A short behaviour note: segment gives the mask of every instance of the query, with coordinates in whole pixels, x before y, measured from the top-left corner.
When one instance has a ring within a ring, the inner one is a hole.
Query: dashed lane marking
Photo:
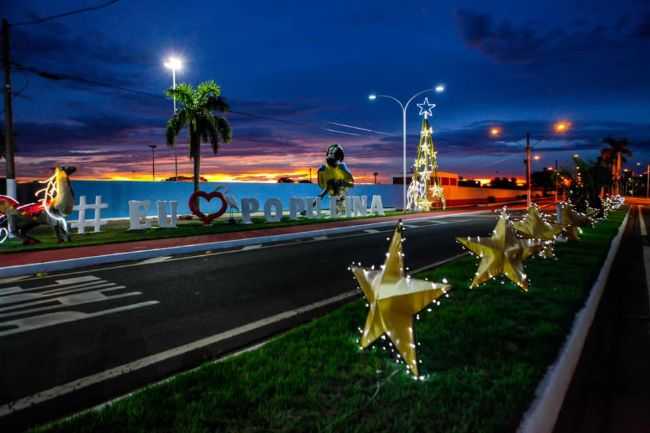
[[[253,245],[247,245],[241,248],[240,251],[246,251],[258,249],[262,248],[263,245],[261,244],[255,244]]]
[[[373,234],[378,233],[381,231],[374,229],[366,229],[362,231],[366,232],[364,233]]]
[[[147,259],[140,261],[140,265],[152,264],[164,262],[172,258],[172,256],[161,256],[159,257],[155,257]]]
[[[328,238],[328,236],[320,236],[316,237],[311,238],[315,241],[320,241],[327,240]]]

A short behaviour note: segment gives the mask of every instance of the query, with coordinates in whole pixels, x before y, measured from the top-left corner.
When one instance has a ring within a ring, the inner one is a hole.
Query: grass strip
[[[40,432],[341,432],[514,432],[533,397],[535,389],[550,364],[554,361],[578,311],[582,307],[626,212],[621,210],[613,213],[594,229],[586,227],[582,240],[557,244],[557,259],[532,259],[526,265],[531,281],[529,293],[523,293],[510,282],[492,281],[474,290],[467,289],[476,267],[475,258],[464,257],[417,276],[437,280],[446,277],[453,286],[451,297],[430,313],[424,312],[415,327],[421,370],[428,378],[422,382],[413,380],[380,345],[360,352],[356,342],[366,315],[364,301],[356,301],[278,337],[262,348],[182,374],[163,384],[151,386],[99,411],[92,411],[33,430]]]
[[[27,251],[77,247],[146,240],[176,238],[192,236],[215,234],[267,229],[354,220],[371,220],[379,216],[369,215],[364,217],[348,218],[327,218],[291,220],[285,215],[280,222],[268,223],[261,217],[252,217],[252,224],[228,223],[226,219],[220,219],[209,225],[205,225],[196,220],[190,221],[178,221],[177,228],[163,228],[155,227],[143,230],[128,231],[129,221],[116,221],[110,222],[98,233],[93,232],[82,234],[71,233],[72,242],[59,243],[51,228],[42,225],[28,234],[38,239],[42,243],[31,245],[24,245],[18,239],[11,239],[0,245],[0,254]],[[385,216],[403,215],[402,212],[392,211],[386,211]]]

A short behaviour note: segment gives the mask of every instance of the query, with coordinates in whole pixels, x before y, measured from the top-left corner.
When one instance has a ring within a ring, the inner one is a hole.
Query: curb
[[[219,250],[242,246],[264,243],[294,240],[331,234],[344,233],[373,228],[394,225],[397,221],[397,217],[395,220],[314,230],[310,230],[294,233],[262,236],[240,239],[191,244],[186,245],[117,253],[44,262],[21,265],[17,265],[0,268],[0,278],[14,277],[42,272],[51,272],[81,267],[112,263],[147,259],[162,256],[184,254],[214,250]],[[429,216],[404,220],[410,222],[444,218],[458,216],[479,214],[491,212],[487,210],[479,210],[468,212],[460,212],[436,216]]]
[[[552,433],[582,351],[586,339],[597,310],[624,232],[627,225],[630,210],[628,209],[625,217],[619,228],[617,235],[612,239],[609,251],[598,276],[591,289],[590,294],[583,308],[576,314],[572,328],[556,360],[549,368],[535,391],[535,398],[523,417],[522,421],[518,428],[516,433]]]

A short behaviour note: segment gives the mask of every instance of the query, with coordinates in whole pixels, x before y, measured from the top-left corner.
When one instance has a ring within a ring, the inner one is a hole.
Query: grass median
[[[529,293],[524,293],[512,284],[492,281],[472,291],[467,287],[476,268],[475,258],[466,256],[417,276],[437,280],[446,277],[452,285],[451,297],[415,322],[415,330],[424,381],[415,381],[379,346],[361,352],[356,342],[365,320],[366,308],[363,301],[354,301],[320,318],[277,337],[261,348],[179,375],[167,382],[149,387],[98,411],[89,411],[75,417],[39,428],[39,432],[357,432],[514,432],[531,401],[536,387],[548,367],[555,359],[577,312],[583,304],[608,252],[609,245],[624,217],[625,211],[616,211],[594,229],[586,227],[582,240],[557,244],[557,259],[528,260],[527,269],[531,281]]]

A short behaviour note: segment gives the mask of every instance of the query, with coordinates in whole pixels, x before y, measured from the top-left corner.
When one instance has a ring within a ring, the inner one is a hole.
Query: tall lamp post
[[[525,147],[525,157],[524,162],[526,170],[527,200],[527,208],[532,204],[532,185],[531,181],[532,173],[532,159],[539,159],[539,156],[532,157],[532,148],[530,142],[531,136],[530,132],[526,132],[525,139],[526,144]],[[553,130],[558,134],[562,134],[567,133],[571,126],[571,122],[564,120],[553,123]],[[494,138],[500,137],[503,131],[501,127],[496,126],[489,129],[489,135]]]
[[[176,90],[176,70],[180,70],[182,67],[182,63],[181,59],[171,56],[164,62],[164,66],[172,71],[172,89]],[[178,181],[178,170],[177,153],[176,146],[173,147],[174,154],[175,180]],[[173,99],[173,109],[174,115],[176,112],[176,99],[174,94]]]
[[[406,169],[406,115],[408,107],[413,100],[418,96],[425,93],[433,91],[437,93],[443,93],[445,90],[445,85],[439,84],[432,88],[427,88],[416,93],[409,98],[405,104],[394,96],[382,94],[371,94],[367,97],[370,101],[374,101],[378,98],[385,98],[390,99],[398,103],[402,111],[402,120],[403,156],[403,176],[402,180],[403,186],[403,212],[406,213]]]
[[[157,146],[154,144],[151,144],[147,145],[151,148],[152,154],[152,179],[155,183],[155,150]]]

